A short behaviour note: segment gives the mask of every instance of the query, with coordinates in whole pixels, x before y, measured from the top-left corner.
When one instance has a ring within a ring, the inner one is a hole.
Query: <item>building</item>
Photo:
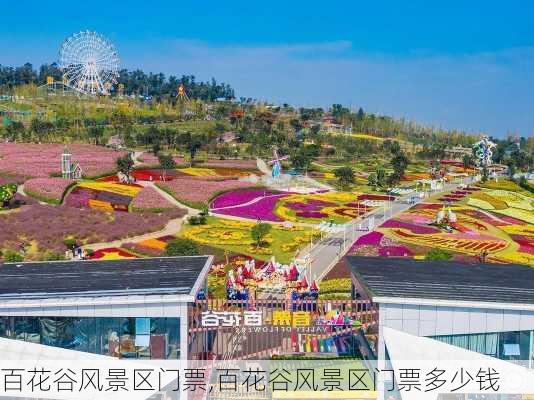
[[[420,337],[425,337],[502,360],[522,360],[531,369],[534,365],[534,268],[520,265],[478,264],[467,264],[445,261],[417,261],[410,259],[363,257],[349,256],[347,260],[350,267],[353,286],[353,297],[360,299],[369,299],[378,310],[378,336],[367,335],[378,360],[386,358],[387,346],[382,333],[387,328]]]
[[[196,256],[192,257],[166,257],[146,259],[36,262],[30,263],[7,263],[0,266],[0,338],[8,338],[84,352],[123,358],[170,359],[186,360],[188,356],[188,310],[203,287],[212,261],[212,256]]]

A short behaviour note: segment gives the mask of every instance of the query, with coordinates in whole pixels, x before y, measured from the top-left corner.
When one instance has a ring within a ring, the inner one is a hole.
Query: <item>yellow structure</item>
[[[186,92],[185,87],[183,84],[180,84],[178,87],[177,92],[178,90],[178,95],[177,97],[181,100],[189,100],[188,96]]]
[[[47,75],[46,82],[48,85],[52,85],[54,82],[54,78],[52,76],[48,76]]]

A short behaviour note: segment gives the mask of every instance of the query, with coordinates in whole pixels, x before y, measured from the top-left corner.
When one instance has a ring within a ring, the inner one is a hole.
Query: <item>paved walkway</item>
[[[395,202],[389,202],[389,207],[385,208],[381,207],[367,214],[364,218],[355,220],[350,223],[345,225],[344,231],[334,233],[329,235],[315,244],[310,251],[309,246],[301,251],[298,258],[305,259],[307,255],[311,262],[309,272],[311,279],[316,279],[320,281],[348,251],[356,240],[360,237],[368,233],[386,220],[390,219],[414,206],[414,204],[410,204],[406,201],[414,194],[399,197]],[[442,191],[434,194],[442,194],[456,189],[460,183],[447,183]],[[359,230],[359,226],[366,228],[370,229]],[[374,221],[374,226],[368,226]]]

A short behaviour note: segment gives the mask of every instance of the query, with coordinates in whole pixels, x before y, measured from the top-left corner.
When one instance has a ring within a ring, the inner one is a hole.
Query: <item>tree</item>
[[[168,170],[172,170],[176,168],[176,163],[171,155],[160,154],[158,157],[160,167],[163,169],[163,180],[167,179],[166,178],[166,175]]]
[[[312,159],[308,153],[305,148],[302,148],[294,154],[291,158],[291,163],[294,169],[300,172],[301,171],[307,171],[311,165]]]
[[[165,256],[194,256],[200,254],[199,249],[197,245],[193,240],[184,238],[178,238],[169,242],[166,248],[165,252]]]
[[[100,139],[102,139],[104,135],[104,127],[100,126],[90,126],[87,131],[88,136],[89,138],[94,140],[95,145],[97,145],[100,143]]]
[[[472,156],[473,155],[465,154],[462,159],[463,166],[464,170],[465,170],[473,166],[474,164],[474,160]]]
[[[355,175],[353,170],[351,167],[345,166],[347,167],[341,167],[334,170],[334,174],[338,180],[339,184],[343,187],[346,187],[355,182]]]
[[[380,167],[378,167],[376,173],[376,180],[377,186],[382,188],[385,186],[386,182],[386,172],[384,168]]]
[[[134,165],[134,162],[131,156],[131,154],[127,154],[123,156],[118,158],[117,157],[116,164],[117,168],[119,171],[121,173],[126,177],[127,181],[130,181],[130,175]]]
[[[389,184],[397,184],[403,178],[404,174],[409,162],[407,156],[401,151],[397,152],[399,153],[394,154],[393,159],[392,157],[391,164],[393,169],[393,173],[389,177]]]
[[[6,131],[5,135],[8,140],[13,142],[17,140],[18,139],[22,139],[25,135],[25,128],[22,122],[17,121],[13,121],[6,127]]]
[[[201,148],[201,144],[199,140],[197,139],[192,138],[189,144],[188,145],[188,149],[190,156],[190,161],[192,167],[194,160],[194,159],[198,150]]]
[[[425,260],[438,261],[443,261],[450,260],[453,256],[448,252],[444,250],[437,248],[433,248],[426,254],[425,259]]]
[[[264,238],[268,235],[272,228],[271,224],[259,222],[257,224],[252,227],[251,232],[252,239],[254,240],[257,246],[258,247],[262,246],[264,241]]]
[[[375,172],[371,172],[368,177],[368,185],[376,190],[377,185],[378,187],[377,175]]]

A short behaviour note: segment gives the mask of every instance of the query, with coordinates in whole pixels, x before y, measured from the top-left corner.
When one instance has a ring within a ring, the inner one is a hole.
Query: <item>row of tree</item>
[[[230,99],[235,97],[234,89],[230,85],[223,83],[219,83],[213,78],[208,82],[197,81],[195,75],[183,75],[179,77],[172,75],[167,77],[162,73],[146,73],[138,69],[131,71],[124,69],[119,72],[118,84],[124,85],[124,94],[136,94],[145,96],[160,97],[165,96],[176,97],[180,83],[185,86],[188,97],[211,101],[220,98]],[[46,83],[49,75],[56,81],[61,82],[63,73],[56,63],[40,65],[39,69],[34,69],[33,64],[27,63],[18,67],[0,66],[0,87],[11,89],[17,86],[31,84],[42,85]]]

